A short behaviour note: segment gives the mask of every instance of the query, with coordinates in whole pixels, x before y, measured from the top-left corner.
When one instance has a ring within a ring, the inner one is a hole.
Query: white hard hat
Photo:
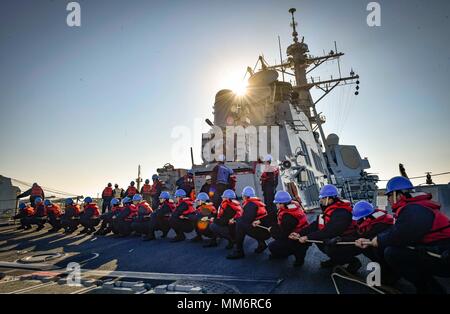
[[[271,162],[272,160],[272,156],[269,154],[265,156],[264,161],[265,162]]]
[[[226,161],[225,160],[225,158],[224,154],[220,154],[217,158],[217,161],[222,162]]]
[[[205,180],[210,180],[213,178],[209,175],[206,175]]]

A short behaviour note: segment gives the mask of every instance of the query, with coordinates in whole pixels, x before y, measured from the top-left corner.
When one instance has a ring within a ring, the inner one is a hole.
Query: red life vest
[[[238,200],[230,200],[226,199],[224,200],[223,200],[218,210],[217,218],[221,218],[221,217],[223,214],[224,209],[228,207],[229,206],[235,213],[235,215],[231,218],[236,219],[242,216],[243,212],[243,210]]]
[[[116,213],[116,212],[118,213],[122,211],[123,210],[123,206],[119,205],[117,206],[115,206],[111,207],[111,211],[112,213]]]
[[[211,213],[211,214],[215,214],[217,211],[212,202],[208,202],[203,204],[197,207],[197,212],[204,215],[205,209]]]
[[[138,212],[138,208],[137,206],[133,204],[130,204],[125,206],[126,209],[128,207],[130,211],[127,217],[125,217],[124,221],[130,221],[134,218],[133,217],[137,216]]]
[[[80,206],[76,204],[71,204],[73,205],[67,205],[65,209],[66,213],[68,209],[72,209],[73,210],[73,214],[76,216],[78,216],[80,213]]]
[[[105,188],[102,193],[102,197],[112,197],[113,193],[113,189],[110,187],[105,187]]]
[[[23,209],[23,213],[28,217],[33,216],[34,214],[34,208],[28,205]]]
[[[127,189],[126,193],[128,197],[129,197],[133,196],[139,192],[137,190],[136,187],[133,186],[129,186]]]
[[[377,224],[381,224],[392,225],[396,222],[393,216],[389,214],[385,211],[380,209],[375,209],[374,213],[373,213],[367,217],[366,218],[362,223],[356,225],[357,232],[361,235],[371,231],[370,230]]]
[[[278,212],[277,218],[278,222],[278,225],[282,226],[281,225],[284,215],[290,215],[297,219],[297,224],[294,230],[294,232],[298,233],[304,228],[308,226],[309,224],[307,220],[307,217],[299,203],[292,201],[291,203],[286,206],[281,207]]]
[[[100,214],[99,207],[94,203],[89,203],[91,204],[87,204],[84,208],[84,211],[86,211],[86,209],[93,209],[93,213],[92,218],[96,218],[96,217],[100,216]]]
[[[59,206],[55,204],[51,204],[51,205],[46,207],[47,213],[51,213],[55,215],[56,217],[60,217],[62,214],[61,210]]]
[[[153,184],[152,186],[151,184],[151,188],[150,193],[152,196],[157,194],[158,189],[162,186],[162,185],[161,181],[157,180],[155,180]]]
[[[242,207],[245,208],[245,207],[248,203],[252,203],[256,205],[257,207],[257,212],[255,220],[259,220],[267,216],[267,213],[266,206],[259,198],[255,197],[252,197],[247,199],[243,202]]]
[[[152,193],[152,186],[149,184],[144,184],[142,188],[142,194],[147,194],[147,195]]]
[[[136,205],[138,209],[138,213],[142,215],[148,215],[152,213],[153,211],[152,207],[145,201],[142,201]]]
[[[397,203],[393,204],[392,208],[395,212],[395,216],[399,217],[404,207],[411,204],[419,205],[429,210],[434,214],[434,218],[432,228],[419,242],[425,244],[444,239],[450,239],[450,219],[445,214],[440,211],[440,204],[431,200],[432,196],[431,194],[422,194],[415,197],[407,198],[402,195]]]
[[[352,212],[351,202],[341,200],[337,200],[336,202],[329,206],[324,210],[323,214],[320,214],[318,218],[318,228],[319,230],[323,230],[330,220],[332,215],[336,209],[344,209],[351,214]],[[347,235],[353,233],[354,231],[354,226],[352,222],[348,227],[347,230],[344,231],[343,235]]]
[[[194,213],[195,213],[196,210],[194,206],[193,207],[193,202],[190,198],[186,197],[181,199],[180,200],[177,206],[177,207],[184,203],[187,204],[188,208],[188,209],[183,212],[182,211],[182,215],[188,215]]]
[[[35,205],[35,208],[34,215],[38,217],[42,217],[47,216],[47,212],[46,207],[43,203],[43,202],[40,203]]]
[[[35,186],[37,187],[32,187],[31,192],[31,196],[38,196],[43,197],[43,191],[41,187],[39,186]]]
[[[269,166],[269,169],[265,168],[260,178],[261,184],[271,183],[269,181],[269,180],[273,180],[272,184],[273,183],[276,183],[278,179],[279,174],[279,170],[278,167],[273,166]],[[270,176],[271,173],[273,173],[273,176]]]

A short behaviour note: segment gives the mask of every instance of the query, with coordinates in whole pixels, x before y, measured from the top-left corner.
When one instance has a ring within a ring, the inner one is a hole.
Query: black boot
[[[203,237],[199,234],[197,234],[193,239],[192,237],[191,242],[196,243],[201,242],[203,241]]]
[[[245,255],[243,249],[238,249],[234,250],[225,258],[230,259],[240,259],[245,257]]]
[[[209,243],[206,244],[202,247],[208,248],[212,247],[216,247],[218,246],[217,239],[215,238],[211,238],[213,239],[210,239]]]
[[[22,225],[20,226],[15,230],[20,230],[25,229],[25,226]]]
[[[174,243],[176,242],[180,242],[185,240],[185,236],[184,233],[181,233],[177,234],[173,239],[172,238],[170,242]]]
[[[232,249],[234,246],[234,242],[230,240],[228,240],[228,243],[226,247],[224,247],[228,250]]]
[[[347,271],[352,274],[356,274],[361,267],[362,265],[359,259],[355,257],[353,257],[346,268]]]
[[[148,241],[155,240],[155,236],[154,232],[149,232],[143,239],[143,241]]]
[[[304,259],[298,258],[296,258],[293,264],[294,267],[302,267],[304,264]]]
[[[328,260],[320,262],[320,267],[323,268],[331,268],[338,265],[339,264],[337,264],[331,259]]]
[[[39,231],[43,229],[44,228],[44,224],[41,224],[41,226],[40,224],[36,230],[37,231]]]
[[[257,247],[254,252],[257,254],[263,253],[267,247],[267,245],[265,241],[261,241],[258,243],[258,247]]]

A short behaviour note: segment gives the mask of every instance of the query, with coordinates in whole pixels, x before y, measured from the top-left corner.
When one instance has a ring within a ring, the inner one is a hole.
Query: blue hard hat
[[[189,174],[192,174],[193,176],[194,173],[192,169],[190,169],[186,172]]]
[[[358,201],[354,206],[352,211],[353,219],[355,221],[368,216],[374,212],[375,210],[373,206],[369,202],[365,201]]]
[[[142,199],[142,195],[138,194],[135,194],[132,199],[133,203],[135,201],[140,202],[138,201],[142,201],[143,197]]]
[[[19,209],[23,210],[24,209],[26,208],[26,204],[22,202],[19,204]]]
[[[46,199],[44,202],[45,207],[46,206],[48,206],[52,205],[52,202],[50,200]]]
[[[230,189],[228,189],[224,191],[221,197],[223,198],[234,199],[236,198],[236,195],[234,191]]]
[[[202,192],[198,194],[196,200],[199,201],[205,201],[203,202],[209,201],[209,197],[207,193],[203,192]]]
[[[281,203],[283,204],[288,203],[292,201],[292,197],[291,196],[288,192],[284,191],[278,191],[277,193],[276,191],[274,202],[276,204]]]
[[[84,198],[84,203],[92,203],[93,202],[92,198],[88,196],[89,197]]]
[[[39,203],[42,202],[42,198],[40,197],[36,197],[35,199],[35,203]]]
[[[128,197],[125,197],[125,199],[124,197],[122,201],[124,204],[129,203],[133,200],[132,199]]]
[[[174,195],[176,196],[174,197],[186,197],[186,193],[185,190],[181,189],[177,189]]]
[[[163,191],[162,193],[161,191],[159,198],[162,199],[168,199],[166,200],[170,199],[170,195],[169,192],[165,191]]]
[[[394,177],[389,180],[386,186],[386,190],[385,195],[390,193],[394,191],[410,190],[414,188],[414,187],[410,180],[409,179],[402,176],[396,176],[398,177]]]
[[[72,198],[68,198],[65,200],[65,204],[68,205],[72,205],[73,203],[73,199]]]
[[[249,197],[255,197],[256,195],[255,191],[252,186],[248,186],[244,187],[244,188],[242,192],[242,196]]]
[[[333,197],[337,197],[339,194],[338,190],[337,189],[334,185],[328,184],[321,188],[319,195],[319,198]]]
[[[159,179],[159,176],[155,174],[153,175],[152,176],[152,180],[156,180]]]
[[[110,203],[110,205],[113,205],[114,206],[119,204],[120,203],[119,199],[115,198],[113,198]]]

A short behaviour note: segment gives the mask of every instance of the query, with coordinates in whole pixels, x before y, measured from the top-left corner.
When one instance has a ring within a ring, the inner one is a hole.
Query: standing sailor
[[[213,169],[211,173],[211,177],[212,177],[211,181],[212,191],[214,192],[213,201],[215,207],[218,208],[222,201],[221,196],[225,190],[232,188],[231,183],[231,177],[233,174],[233,170],[225,165],[225,156],[222,154],[217,157],[217,165]]]
[[[35,207],[35,199],[39,197],[39,198],[44,199],[45,197],[43,189],[36,183],[33,183],[32,187],[23,193],[17,196],[17,199],[19,199],[23,197],[30,196],[30,201],[31,207]]]
[[[274,198],[277,186],[278,186],[279,175],[279,171],[278,167],[271,165],[272,161],[272,155],[267,155],[264,159],[264,166],[262,174],[260,180],[261,184],[261,188],[263,192],[264,202],[267,208],[275,212]]]
[[[136,187],[135,186],[135,182],[131,180],[130,185],[124,193],[124,197],[127,197],[131,199],[135,194],[139,193]]]
[[[159,205],[159,197],[161,193],[164,186],[163,182],[161,181],[160,180],[158,175],[154,174],[152,177],[152,181],[153,183],[151,187],[151,196],[152,200],[150,204],[155,208],[157,208]]]
[[[150,184],[150,180],[148,179],[146,179],[144,184],[141,189],[140,193],[145,201],[146,201],[153,206],[152,201],[152,197],[151,193],[152,187]]]
[[[102,192],[102,214],[103,214],[108,210],[110,209],[110,203],[113,197],[113,193],[112,184],[110,183],[109,182]]]

